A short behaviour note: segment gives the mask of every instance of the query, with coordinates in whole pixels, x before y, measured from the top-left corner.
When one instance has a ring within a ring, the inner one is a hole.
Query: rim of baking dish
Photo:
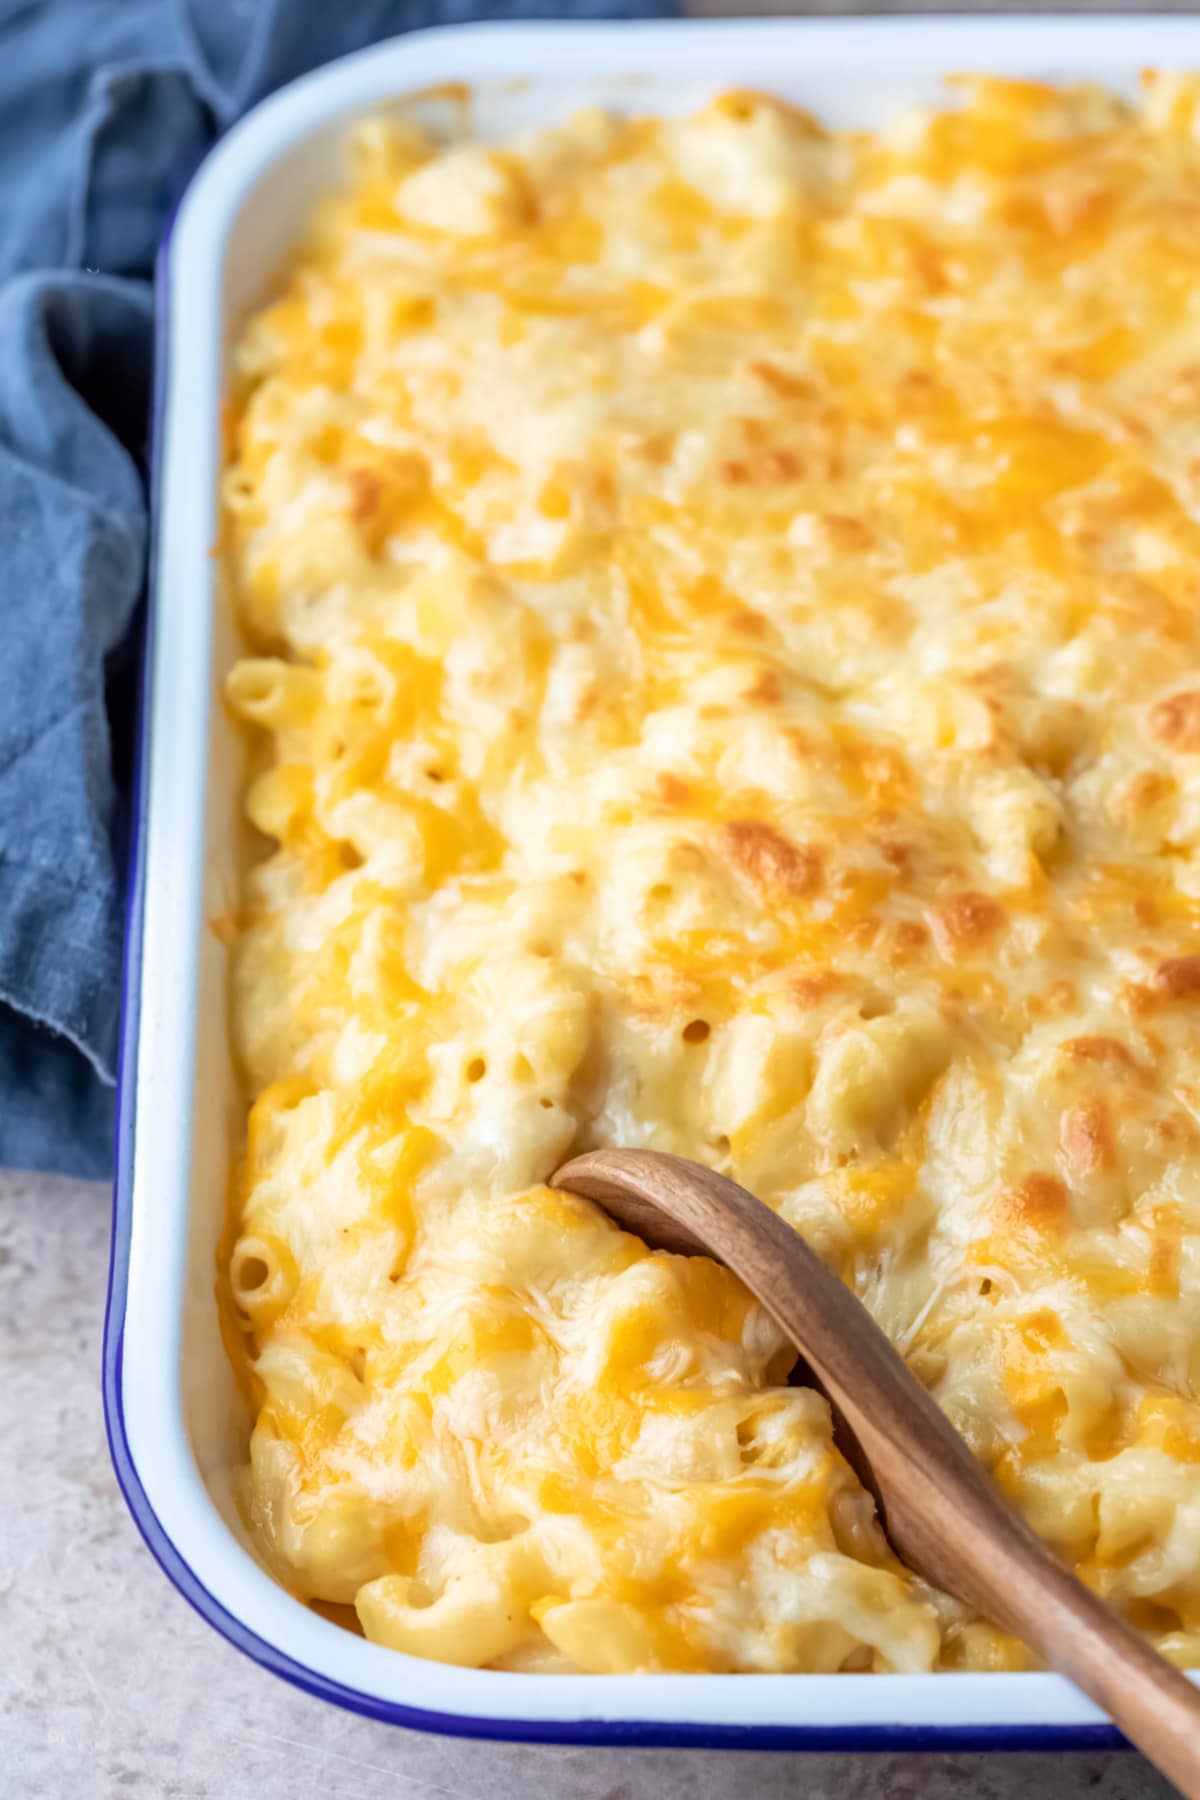
[[[678,73],[708,79],[747,36],[860,73],[868,35],[872,60],[893,70],[998,65],[1013,71],[1138,68],[1148,58],[1200,65],[1200,20],[1168,15],[1042,17],[932,16],[480,25],[418,31],[352,55],[296,81],[256,107],[210,152],[181,202],[159,254],[156,283],[157,344],[151,480],[154,532],[145,626],[127,906],[111,1258],[103,1352],[103,1398],[110,1451],[121,1491],[152,1554],[181,1595],[238,1650],[293,1684],[354,1713],[408,1727],[469,1737],[562,1743],[824,1751],[1114,1749],[1125,1741],[1066,1680],[1050,1673],[878,1675],[535,1675],[459,1668],[406,1656],[358,1638],[310,1611],[270,1578],[230,1531],[202,1480],[186,1435],[180,1391],[181,1300],[187,1230],[194,1040],[178,1028],[195,1017],[210,661],[209,565],[202,519],[190,520],[176,462],[209,474],[216,422],[212,395],[197,394],[186,457],[167,436],[168,396],[181,386],[176,339],[221,331],[219,311],[195,284],[177,282],[177,264],[218,270],[225,238],[248,191],[280,155],[322,124],[403,91],[448,79],[478,84],[577,71],[581,57],[611,73],[668,59]],[[168,597],[161,577],[167,521],[190,556],[174,564]],[[153,1068],[153,1107],[138,1084]],[[196,826],[190,835],[176,824],[191,808]]]

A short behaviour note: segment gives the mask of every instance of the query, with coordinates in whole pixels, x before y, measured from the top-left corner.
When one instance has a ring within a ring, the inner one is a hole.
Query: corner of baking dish
[[[544,1676],[461,1669],[417,1660],[363,1641],[312,1613],[273,1582],[233,1533],[201,1475],[182,1409],[181,1331],[187,1264],[207,752],[212,694],[210,493],[217,465],[219,372],[224,333],[220,273],[225,246],[249,194],[296,145],[394,94],[446,81],[502,87],[513,107],[521,85],[606,92],[634,81],[655,99],[733,80],[779,85],[788,62],[828,85],[849,68],[860,83],[867,67],[916,80],[972,64],[1025,73],[1134,70],[1148,59],[1200,63],[1200,26],[1194,20],[1142,19],[880,19],[451,27],[394,40],[305,77],[253,111],[209,157],[186,195],[160,257],[153,488],[156,525],[147,622],[127,919],[112,1252],[102,1368],[106,1423],[117,1480],[150,1550],[181,1595],[240,1651],[303,1689],[358,1713],[411,1727],[469,1736],[559,1742],[818,1750],[1108,1748],[1122,1741],[1070,1684],[1051,1674],[896,1676]]]

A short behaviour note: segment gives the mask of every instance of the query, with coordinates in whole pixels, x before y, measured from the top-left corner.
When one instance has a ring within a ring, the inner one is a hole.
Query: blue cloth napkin
[[[98,1177],[110,1172],[121,986],[123,888],[136,692],[135,616],[144,580],[148,527],[144,470],[152,354],[151,269],[163,222],[208,144],[254,101],[293,76],[345,52],[414,27],[487,18],[652,16],[674,10],[669,0],[279,0],[0,0],[0,1164]]]

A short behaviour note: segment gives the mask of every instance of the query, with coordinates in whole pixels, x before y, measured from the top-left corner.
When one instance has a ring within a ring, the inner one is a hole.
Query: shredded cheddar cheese
[[[349,176],[236,346],[225,493],[229,572],[249,651],[227,682],[250,749],[245,814],[269,845],[247,876],[235,932],[232,1022],[251,1109],[223,1284],[256,1399],[245,1507],[272,1568],[314,1604],[353,1606],[369,1638],[442,1661],[520,1670],[902,1670],[1023,1667],[1026,1652],[895,1564],[814,1391],[787,1386],[791,1352],[739,1283],[709,1262],[657,1253],[544,1182],[567,1155],[597,1145],[656,1146],[720,1167],[775,1206],[859,1294],[1008,1493],[1069,1563],[1180,1662],[1200,1660],[1200,82],[1153,76],[1135,105],[1097,90],[971,79],[940,109],[841,135],[766,95],[726,94],[692,117],[624,120],[590,111],[506,145],[436,144],[397,118],[357,128]]]

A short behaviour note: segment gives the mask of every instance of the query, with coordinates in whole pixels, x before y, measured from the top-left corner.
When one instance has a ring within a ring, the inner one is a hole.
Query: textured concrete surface
[[[1170,1792],[1136,1757],[813,1757],[512,1747],[434,1739],[352,1718],[292,1690],[242,1659],[189,1610],[152,1563],[125,1511],[109,1467],[97,1380],[110,1225],[108,1195],[101,1187],[40,1178],[0,1175],[0,1754],[0,1793],[12,1800],[382,1800],[501,1800],[535,1791],[539,1800],[772,1800],[800,1794],[816,1800],[1011,1800],[1042,1793],[1063,1800],[1158,1800]]]

